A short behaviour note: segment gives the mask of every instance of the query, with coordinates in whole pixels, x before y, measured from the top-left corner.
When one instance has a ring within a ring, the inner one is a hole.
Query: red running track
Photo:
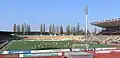
[[[90,53],[94,55],[94,58],[120,58],[120,52],[116,52],[108,53],[103,53],[97,54],[93,51],[88,51],[86,52]]]
[[[64,58],[61,56],[41,56],[39,57],[28,57],[31,58]]]
[[[6,54],[8,55],[0,55],[0,58],[19,58],[19,55],[14,55],[16,54],[10,55]]]
[[[120,53],[107,53],[103,54],[97,54],[93,57],[98,58],[120,58]]]

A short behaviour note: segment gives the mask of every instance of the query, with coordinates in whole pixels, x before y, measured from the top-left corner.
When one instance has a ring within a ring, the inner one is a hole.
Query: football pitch
[[[34,41],[30,41],[20,40],[21,41],[13,40],[15,41],[10,41],[12,42],[8,45],[7,46],[5,49],[2,50],[34,50],[47,49],[61,49],[74,48],[72,47],[77,48],[85,48],[86,46],[87,45],[82,45],[80,44],[85,44],[89,45],[88,48],[100,48],[109,47],[113,47],[111,45],[103,44],[94,44],[90,43],[86,42],[88,43],[84,42],[75,42],[68,40],[70,41],[36,41],[38,40]]]

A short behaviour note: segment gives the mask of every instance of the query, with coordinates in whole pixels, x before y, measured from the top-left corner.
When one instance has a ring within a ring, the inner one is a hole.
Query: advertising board
[[[23,57],[33,57],[46,56],[59,56],[59,54],[57,53],[41,53],[39,54],[21,54],[18,56]]]
[[[69,49],[56,49],[52,50],[32,50],[31,53],[37,53],[50,52],[66,52],[71,50]]]
[[[32,52],[29,50],[21,50],[19,51],[15,50],[11,50],[7,52],[9,53],[7,54],[30,54]]]

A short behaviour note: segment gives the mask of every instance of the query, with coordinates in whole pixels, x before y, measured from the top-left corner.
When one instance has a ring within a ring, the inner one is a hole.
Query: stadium
[[[120,35],[119,28],[120,19],[118,18],[119,19],[105,20],[107,21],[93,22],[91,23],[92,25],[97,26],[102,28],[102,31],[94,35],[41,35],[40,36],[39,32],[29,32],[29,34],[27,35],[18,35],[22,33],[20,32],[14,32],[0,31],[0,39],[1,37],[0,46],[1,50],[0,51],[0,58],[19,58],[23,57],[30,58],[66,58],[64,57],[69,58],[116,58],[120,57],[120,48],[119,50],[120,44],[120,38],[119,33]],[[35,34],[39,34],[39,35],[35,35]],[[32,34],[34,35],[31,35]]]

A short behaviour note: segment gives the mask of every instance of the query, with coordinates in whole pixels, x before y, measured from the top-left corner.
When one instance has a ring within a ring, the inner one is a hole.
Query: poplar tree
[[[13,27],[13,32],[14,32],[18,31],[15,29],[17,28],[15,23]]]
[[[60,34],[63,34],[63,26],[61,24],[60,29]]]

